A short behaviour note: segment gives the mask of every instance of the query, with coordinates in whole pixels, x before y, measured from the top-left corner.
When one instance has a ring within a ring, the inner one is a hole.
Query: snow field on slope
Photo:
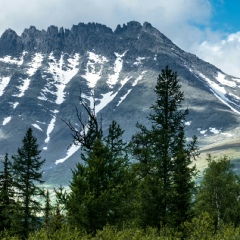
[[[77,67],[79,63],[80,55],[76,53],[73,57],[68,58],[67,70],[62,69],[65,67],[63,59],[64,54],[62,54],[59,61],[57,61],[54,57],[52,53],[51,53],[48,59],[52,61],[50,62],[49,63],[49,67],[48,72],[52,74],[53,75],[54,83],[53,83],[57,88],[57,90],[55,94],[57,98],[56,100],[56,104],[60,104],[59,105],[63,103],[65,99],[65,88],[66,86],[70,81],[77,73],[78,72],[78,68]]]
[[[55,124],[56,120],[56,115],[59,111],[58,110],[54,110],[53,113],[54,114],[47,128],[46,136],[47,134],[47,136],[44,142],[47,144],[50,140],[50,135],[51,133],[54,129]],[[46,145],[43,149],[43,150],[47,150],[47,149]]]
[[[79,150],[80,146],[72,144],[70,148],[68,150],[66,154],[66,157],[63,158],[55,161],[55,163],[56,165],[60,163],[62,163],[68,159],[70,157],[76,152]]]
[[[31,63],[29,65],[29,69],[28,67],[27,73],[30,77],[34,74],[41,65],[43,58],[42,54],[38,53],[36,53],[33,58]],[[23,81],[21,82],[23,83],[19,86],[16,87],[19,89],[19,94],[16,94],[12,96],[18,97],[20,98],[24,96],[26,91],[29,87],[31,80],[30,78],[22,79],[21,77],[19,80]],[[10,77],[8,77],[3,80],[5,80],[1,86],[0,88],[1,92],[0,93],[2,93],[8,84],[10,80]],[[23,56],[24,56],[26,52],[24,52],[22,56],[21,62],[18,62],[18,65],[21,65],[23,62]],[[11,62],[10,59],[9,61]],[[2,94],[0,95],[1,96]]]
[[[29,87],[31,79],[27,78],[28,79],[21,79],[22,81],[22,85],[17,87],[19,89],[20,93],[17,95],[12,95],[20,98],[24,96],[25,92]]]
[[[86,74],[81,76],[86,79],[88,83],[89,88],[94,88],[96,84],[101,77],[103,67],[104,63],[108,62],[107,58],[103,56],[99,55],[96,54],[92,52],[88,52],[88,60],[86,68]],[[98,72],[96,69],[96,65],[100,65],[100,69]]]
[[[237,106],[236,103],[233,102],[226,97],[227,92],[225,88],[214,82],[208,78],[204,75],[199,72],[196,72],[198,76],[206,81],[214,94],[218,99],[226,105],[234,112],[240,114],[240,112],[231,106],[229,103],[231,103]]]
[[[36,53],[33,58],[31,63],[29,64],[30,68],[28,69],[27,74],[30,76],[34,75],[37,70],[41,65],[43,60],[43,55],[40,53]]]
[[[82,77],[86,79],[90,88],[94,88],[97,82],[101,77],[102,69],[103,68],[103,64],[108,61],[105,57],[98,55],[92,52],[88,52],[89,59],[88,61],[85,75],[82,75]],[[79,150],[80,146],[75,145],[73,144],[68,150],[65,157],[61,159],[56,160],[55,163],[56,164],[62,163],[68,159],[70,157],[76,152]],[[90,103],[90,107],[93,108],[93,101],[92,97],[88,97],[84,95],[83,98],[85,98],[89,99]],[[95,66],[95,64],[99,64],[102,65],[100,68],[100,69],[97,73]]]
[[[12,117],[10,116],[5,118],[4,117],[2,124],[3,126],[10,122]]]
[[[127,93],[123,96],[122,96],[116,106],[119,106],[123,101],[123,100],[127,99],[126,98],[132,90],[132,89],[133,88],[129,89]],[[136,79],[132,85],[132,87],[136,86],[138,82],[142,79],[143,75],[148,71],[143,71],[141,75]]]
[[[24,56],[27,52],[25,50],[22,54],[22,57],[21,55],[20,59],[15,58],[11,58],[11,56],[8,56],[8,55],[2,58],[0,58],[0,62],[6,63],[8,64],[12,64],[20,66],[23,64]]]
[[[4,92],[5,88],[6,88],[10,81],[11,77],[2,77],[0,80],[0,96],[2,96]]]
[[[108,84],[110,88],[114,88],[112,87],[118,82],[119,76],[123,66],[123,58],[125,55],[127,51],[126,51],[122,54],[115,53],[116,59],[114,65],[114,70],[113,68],[114,73],[112,75],[108,75],[108,77],[107,84]]]
[[[217,81],[223,85],[228,86],[233,88],[238,86],[237,85],[236,82],[227,80],[225,79],[226,75],[225,75],[220,72],[218,72],[218,74],[216,78]]]

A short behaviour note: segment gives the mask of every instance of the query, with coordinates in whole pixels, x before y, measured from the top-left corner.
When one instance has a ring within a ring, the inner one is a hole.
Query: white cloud
[[[240,77],[240,59],[239,55],[240,53],[240,32],[236,32],[236,33],[231,34],[224,39],[225,40],[206,41],[201,44],[196,51],[199,57],[213,64],[218,67],[226,73],[238,77]]]
[[[222,69],[227,73],[234,75],[240,76],[238,69],[240,59],[237,55],[240,45],[238,37],[240,33],[235,33],[223,40],[223,33],[219,32],[215,32],[206,26],[211,26],[211,18],[214,10],[209,0],[151,0],[147,1],[143,0],[82,0],[16,0],[0,0],[1,11],[0,18],[0,34],[8,28],[12,28],[20,35],[25,28],[29,28],[31,25],[35,26],[39,29],[47,29],[48,26],[53,25],[66,28],[71,28],[73,24],[93,22],[101,23],[110,27],[114,30],[118,24],[122,24],[134,20],[138,21],[142,24],[146,21],[150,23],[173,41],[173,42],[186,51],[194,53],[205,60],[210,62]]]
[[[1,9],[0,22],[0,31],[3,31],[8,28],[12,28],[20,34],[24,28],[27,28],[31,25],[35,25],[37,28],[44,29],[51,25],[63,26],[69,28],[74,24],[81,22],[97,22],[105,24],[114,29],[118,24],[122,24],[132,20],[138,21],[142,23],[147,21],[159,29],[169,29],[169,26],[189,24],[202,24],[207,22],[211,13],[210,8],[209,0],[167,0],[151,0],[147,2],[144,0],[120,0],[116,1],[110,0],[105,0],[101,1],[97,0],[39,0],[0,0]]]

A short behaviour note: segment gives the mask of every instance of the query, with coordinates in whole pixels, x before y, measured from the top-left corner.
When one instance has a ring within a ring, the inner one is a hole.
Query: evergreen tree
[[[4,158],[3,165],[3,171],[0,172],[0,223],[1,221],[0,227],[0,231],[3,231],[4,229],[9,230],[11,226],[12,222],[12,217],[15,204],[14,197],[13,181],[12,172],[12,165],[10,161],[9,162],[8,154],[6,154]]]
[[[127,143],[122,139],[124,132],[116,121],[112,121],[110,125],[108,131],[108,135],[104,139],[105,146],[108,150],[108,155],[106,156],[107,162],[106,168],[108,181],[108,187],[110,194],[112,205],[109,212],[111,211],[111,214],[108,214],[108,224],[114,225],[119,224],[126,223],[131,218],[132,202],[133,195],[134,193],[133,188],[136,183],[134,178],[134,174],[131,170],[128,153],[129,151],[129,147]]]
[[[173,226],[177,226],[188,219],[190,215],[192,196],[194,186],[193,177],[195,173],[195,167],[191,167],[192,159],[197,154],[196,141],[195,136],[191,143],[187,145],[184,129],[184,122],[189,110],[181,111],[181,103],[184,99],[183,92],[179,91],[181,87],[178,81],[177,74],[166,66],[158,77],[157,83],[155,88],[155,92],[157,97],[155,104],[151,106],[152,113],[150,114],[149,119],[152,125],[150,129],[138,124],[139,132],[132,138],[133,154],[138,161],[137,167],[139,172],[138,175],[142,177],[139,185],[140,197],[139,205],[142,216],[141,223],[144,226],[157,226],[169,224]]]
[[[51,216],[51,212],[52,208],[51,203],[49,192],[49,190],[47,190],[45,198],[45,202],[44,213],[44,223],[47,227],[48,226]]]
[[[203,179],[200,185],[198,194],[197,194],[195,210],[196,215],[199,215],[205,212],[207,212],[214,221],[217,228],[222,223],[220,222],[239,224],[240,218],[240,180],[237,174],[233,170],[233,166],[230,162],[230,160],[225,156],[217,159],[213,159],[209,154],[207,161],[208,161],[208,166],[204,172]]]
[[[129,185],[130,185],[128,169],[129,165],[127,153],[127,147],[126,143],[122,141],[122,137],[123,131],[117,123],[114,120],[109,127],[109,131],[107,137],[103,138],[101,134],[94,133],[94,128],[90,130],[91,141],[92,143],[90,148],[86,145],[82,145],[83,154],[81,154],[83,163],[77,163],[77,169],[73,170],[73,178],[70,186],[71,190],[66,205],[70,223],[81,228],[86,230],[88,232],[96,233],[97,229],[101,229],[107,224],[117,224],[124,221],[129,211]],[[98,122],[91,117],[89,121]],[[84,143],[89,141],[85,138]],[[83,134],[88,135],[82,131]],[[81,136],[79,139],[83,139]]]
[[[16,190],[16,195],[20,205],[19,213],[22,219],[21,230],[20,234],[24,237],[27,237],[30,231],[34,229],[38,224],[36,214],[42,210],[40,203],[36,198],[37,197],[43,196],[43,192],[37,184],[43,183],[42,179],[42,173],[40,170],[45,160],[41,160],[40,154],[41,152],[38,148],[37,139],[33,136],[31,127],[29,128],[26,133],[22,141],[23,145],[21,148],[18,148],[18,154],[12,156],[13,159],[14,183]]]

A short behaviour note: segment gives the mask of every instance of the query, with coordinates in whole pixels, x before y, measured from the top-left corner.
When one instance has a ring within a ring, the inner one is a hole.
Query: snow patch
[[[90,103],[89,105],[91,106],[89,106],[91,110],[92,109],[94,108],[94,94],[92,91],[90,97],[84,94],[83,94],[80,96],[84,99],[88,99]]]
[[[207,130],[200,130],[200,134],[204,134],[202,135],[206,134]]]
[[[94,88],[96,84],[101,77],[103,66],[104,63],[108,61],[106,57],[99,55],[96,54],[92,52],[88,52],[89,58],[88,63],[87,61],[86,74],[81,76],[86,79],[90,88]],[[100,65],[100,69],[98,70],[96,70],[96,68],[99,63]]]
[[[0,96],[2,96],[4,92],[5,89],[9,83],[11,78],[9,77],[4,77],[0,79]]]
[[[114,99],[118,92],[117,92],[113,94],[112,90],[111,92],[109,92],[105,94],[100,94],[102,95],[102,99],[100,99],[100,103],[98,105],[97,104],[95,108],[96,114],[101,111],[104,107]]]
[[[47,124],[45,122],[41,122],[37,120],[36,122],[42,124]]]
[[[220,134],[221,132],[222,131],[215,128],[210,127],[209,130],[211,132],[215,134]]]
[[[122,69],[123,63],[123,58],[125,55],[127,51],[126,51],[122,54],[115,53],[116,57],[116,59],[114,65],[114,74],[110,75],[108,75],[108,77],[107,84],[108,84],[110,88],[114,88],[112,87],[117,83],[120,73]]]
[[[62,163],[68,159],[70,157],[76,152],[79,150],[80,146],[75,145],[73,144],[68,150],[65,158],[60,159],[55,161],[55,163],[56,165],[60,163]]]
[[[39,100],[46,101],[48,100],[46,96],[42,93],[41,92],[41,96],[37,97]]]
[[[34,74],[41,65],[43,59],[43,55],[39,53],[36,53],[33,58],[32,62],[29,64],[30,68],[28,69],[27,74],[30,76],[34,75]]]
[[[19,102],[16,102],[12,103],[14,102],[9,102],[9,104],[11,104],[13,109],[15,109],[19,104]]]
[[[190,126],[192,122],[193,121],[189,121],[185,122],[185,124],[186,126]]]
[[[240,112],[238,111],[229,104],[230,103],[237,106],[234,102],[231,101],[225,96],[227,93],[224,87],[219,86],[219,85],[208,78],[202,74],[198,72],[197,73],[198,75],[208,83],[212,91],[216,97],[226,105],[234,112],[240,114]]]
[[[12,103],[13,109],[15,109],[19,104],[19,102],[14,102],[16,103]]]
[[[48,143],[50,140],[50,135],[54,128],[56,120],[56,116],[54,115],[49,124],[47,130],[46,135],[47,133],[47,138],[45,139],[45,143]],[[58,113],[58,110],[56,110],[52,112],[57,113]]]
[[[64,54],[62,54],[60,59],[58,62],[54,57],[52,52],[49,57],[49,61],[50,59],[51,61],[49,64],[49,72],[53,75],[54,83],[54,84],[57,88],[57,92],[55,93],[56,97],[57,95],[56,104],[62,104],[65,99],[65,88],[68,82],[76,75],[78,71],[77,67],[79,63],[80,55],[76,53],[73,57],[68,59],[68,63],[66,67],[64,64],[63,58]],[[40,100],[44,100],[43,96],[40,96],[43,98]]]
[[[15,95],[18,97],[19,97],[19,98],[24,96],[25,92],[29,87],[30,83],[30,79],[26,78],[28,79],[24,79],[23,82],[22,86],[20,86],[18,87],[20,91],[20,94],[19,95]]]
[[[116,106],[119,106],[122,102],[128,95],[132,90],[133,89],[129,89],[127,93],[122,97],[121,96],[120,100]]]
[[[142,60],[146,59],[144,58],[146,57],[137,57],[136,60],[137,61],[132,64],[139,66],[138,65],[142,64]],[[155,58],[154,60],[156,60]],[[156,59],[156,56],[155,57]]]
[[[119,106],[126,97],[128,96],[128,94],[132,91],[132,89],[129,89],[128,92],[122,97],[120,99],[116,106]],[[141,80],[144,74],[145,74],[147,71],[143,71],[142,74],[134,81],[134,83],[132,84],[132,86],[136,86],[139,80]],[[126,82],[130,79],[131,77],[129,79],[128,78],[125,78],[125,80],[121,81],[122,84],[122,86],[120,89],[123,87],[123,85],[125,85]],[[128,79],[128,80],[126,81],[126,79]]]
[[[32,124],[32,126],[41,131],[43,131],[39,125],[37,124]]]
[[[220,72],[218,72],[218,74],[216,78],[216,80],[222,84],[223,85],[225,85],[231,87],[236,87],[237,85],[235,82],[227,80],[225,78],[226,75],[225,75]]]
[[[230,96],[236,99],[236,100],[240,100],[240,97],[239,97],[232,93],[229,93],[229,97]]]
[[[203,74],[199,73],[197,74],[202,78],[208,83],[215,93],[216,93],[220,96],[224,98],[226,97],[224,95],[227,93],[224,87],[222,87],[205,76]]]
[[[22,54],[21,58],[20,59],[14,58],[10,58],[12,57],[8,55],[3,58],[0,58],[0,62],[2,62],[10,64],[14,64],[20,66],[23,64],[23,60],[24,56],[27,52],[25,50]]]
[[[3,126],[10,122],[12,117],[10,116],[5,118],[4,119],[2,124]]]
[[[51,86],[50,82],[49,84],[48,82],[46,86],[43,90],[42,88],[42,92],[40,92],[40,96],[37,97],[38,99],[44,101],[48,101],[52,103],[54,103],[54,102],[48,99],[45,95],[46,94],[56,95],[56,92],[52,91],[49,89]]]
[[[237,82],[240,83],[240,78],[232,78],[232,80]]]
[[[147,71],[143,71],[141,75],[136,79],[132,85],[132,86],[136,86],[139,81],[142,80],[143,76]]]

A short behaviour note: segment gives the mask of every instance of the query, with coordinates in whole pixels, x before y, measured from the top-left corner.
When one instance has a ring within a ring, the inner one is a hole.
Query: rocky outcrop
[[[109,54],[115,49],[119,49],[120,52],[127,47],[135,45],[137,46],[140,40],[144,40],[143,36],[147,34],[155,35],[156,37],[159,32],[148,23],[144,23],[143,27],[139,22],[132,21],[122,26],[118,25],[114,32],[109,28],[104,25],[93,23],[86,24],[82,23],[73,26],[70,30],[62,28],[59,29],[55,26],[51,26],[46,30],[41,31],[32,26],[28,29],[25,29],[21,36],[19,36],[11,29],[6,30],[2,35],[0,39],[0,56],[8,55],[17,56],[23,52],[24,50],[31,53],[37,52],[48,53],[52,52],[56,55],[60,55],[61,52],[73,53],[74,52],[82,53],[86,51],[94,49],[103,54]],[[150,44],[149,39],[145,39],[145,44]]]
[[[18,56],[22,53],[24,46],[23,46],[21,37],[18,36],[16,32],[11,29],[7,29],[2,35],[0,39],[0,56],[9,55],[14,56]]]
[[[36,27],[32,26],[28,29],[25,29],[21,36],[18,36],[13,30],[9,29],[5,31],[2,35],[0,39],[0,56],[9,55],[13,56],[17,56],[23,52],[24,50],[32,53],[37,52],[47,53],[54,52],[55,55],[58,55],[62,52],[66,52],[70,53],[75,52],[82,52],[94,48],[98,48],[100,49],[109,47],[108,40],[112,39],[113,35],[113,31],[109,28],[104,25],[92,23],[85,24],[80,22],[78,25],[73,25],[71,30],[62,28],[58,29],[58,27],[54,26],[48,27],[47,31],[44,30],[40,31],[36,29]]]

